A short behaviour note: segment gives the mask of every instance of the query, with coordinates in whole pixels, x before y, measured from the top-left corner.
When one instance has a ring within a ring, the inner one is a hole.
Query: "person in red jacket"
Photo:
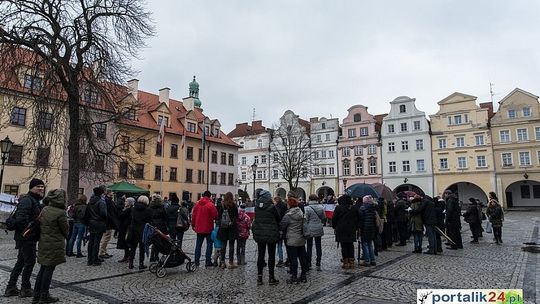
[[[211,238],[211,233],[214,226],[214,222],[218,217],[218,212],[211,199],[210,200],[211,194],[209,191],[205,191],[202,198],[195,205],[192,212],[192,227],[197,235],[195,251],[195,262],[198,267],[201,254],[201,250],[203,242],[206,238],[206,267],[210,267],[213,266],[211,259],[213,246]]]

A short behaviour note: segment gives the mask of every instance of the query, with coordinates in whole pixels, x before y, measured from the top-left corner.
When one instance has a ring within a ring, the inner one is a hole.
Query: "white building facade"
[[[338,155],[337,144],[339,136],[339,118],[334,118],[328,119],[323,117],[319,119],[316,117],[310,119],[311,143],[311,147],[313,151],[313,161],[311,173],[311,178],[310,193],[317,194],[320,198],[336,194],[339,186],[338,181],[338,165],[337,167]]]
[[[415,105],[415,99],[405,96],[400,96],[390,102],[391,108],[390,112],[383,120],[381,131],[383,174],[383,183],[390,188],[396,193],[403,191],[416,191],[421,190],[424,194],[433,196],[433,178],[431,148],[431,142],[429,124],[427,119],[425,113],[417,109]]]

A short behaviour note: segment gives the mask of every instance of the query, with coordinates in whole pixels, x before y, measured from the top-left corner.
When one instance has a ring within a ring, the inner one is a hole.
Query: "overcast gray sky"
[[[200,85],[200,97],[204,111],[210,117],[219,119],[226,133],[237,123],[251,121],[255,107],[255,119],[261,119],[269,128],[289,108],[305,119],[315,116],[344,118],[349,107],[355,104],[365,104],[371,114],[387,113],[389,109],[389,102],[398,96],[405,95],[416,98],[417,107],[429,115],[438,111],[437,102],[456,91],[476,96],[480,102],[490,101],[489,82],[494,83],[495,103],[517,86],[539,96],[540,48],[540,1],[462,1],[440,0],[409,1],[273,0],[267,1],[149,0],[148,5],[156,24],[157,36],[148,41],[148,48],[141,51],[139,60],[134,62],[134,67],[139,70],[140,89],[156,93],[163,87],[170,87],[172,98],[179,99],[188,95],[188,84],[195,74]]]

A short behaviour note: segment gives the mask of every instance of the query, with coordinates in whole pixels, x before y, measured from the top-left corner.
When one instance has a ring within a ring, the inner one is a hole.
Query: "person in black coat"
[[[352,204],[352,198],[348,195],[342,195],[338,200],[338,206],[336,206],[332,219],[332,226],[335,231],[335,241],[340,243],[343,263],[342,268],[347,269],[354,269],[354,243],[356,240],[356,231],[358,227],[359,217],[357,210]]]
[[[127,240],[130,245],[130,249],[129,270],[134,268],[133,262],[135,257],[135,252],[138,245],[139,248],[139,269],[145,269],[146,267],[144,263],[145,252],[143,240],[143,234],[145,225],[148,223],[152,224],[152,211],[148,207],[149,201],[148,197],[143,195],[138,198],[131,210],[132,213],[130,226],[128,229],[128,235]]]
[[[465,221],[469,224],[472,235],[473,241],[472,239],[471,243],[478,243],[478,239],[480,235],[481,230],[481,217],[479,216],[479,212],[476,199],[472,198],[469,198],[470,205],[467,210],[463,215]]]
[[[396,246],[406,246],[406,242],[408,237],[408,208],[406,200],[406,195],[402,192],[398,193],[398,198],[394,209],[395,217],[399,238],[399,244]]]
[[[129,226],[131,222],[131,214],[132,208],[135,203],[135,198],[130,197],[125,199],[123,208],[120,212],[118,216],[118,230],[117,249],[124,250],[124,257],[117,262],[124,263],[129,261],[130,253],[130,246],[126,240],[126,234]]]
[[[409,212],[412,215],[421,214],[424,227],[425,227],[429,245],[428,250],[423,253],[428,254],[436,254],[437,243],[435,227],[437,223],[437,211],[435,205],[431,199],[424,197],[421,202],[420,207],[413,209]]]
[[[359,265],[363,266],[375,266],[376,264],[375,260],[374,243],[376,241],[378,234],[378,228],[376,223],[376,219],[377,207],[375,204],[371,195],[365,195],[362,200],[363,203],[358,212],[359,216],[359,222],[358,226],[360,230],[361,243],[362,247],[364,262]]]
[[[461,220],[460,218],[461,214],[461,210],[459,204],[458,199],[455,194],[453,194],[451,190],[447,189],[444,193],[445,206],[446,210],[446,215],[445,220],[447,236],[455,243],[446,248],[449,249],[454,250],[463,248],[461,233]]]
[[[152,222],[153,226],[165,234],[169,234],[167,223],[167,215],[163,201],[159,195],[154,195],[150,204],[149,207],[152,212]],[[159,254],[157,250],[152,246],[150,257],[151,262],[158,260],[158,256]]]
[[[433,200],[435,207],[435,209],[437,220],[436,228],[437,226],[441,232],[446,230],[445,229],[445,202],[442,198],[438,197],[434,197]],[[436,233],[436,237],[437,245],[436,249],[437,253],[442,253],[442,241],[440,233]]]
[[[227,248],[229,245],[229,268],[232,269],[237,267],[234,263],[235,241],[238,237],[238,225],[237,227],[238,210],[234,202],[234,198],[232,192],[227,192],[224,197],[221,204],[222,208],[219,209],[218,218],[220,222],[220,226],[218,234],[218,238],[222,241],[220,268],[226,268],[225,259]],[[228,223],[223,222],[224,219],[228,219]],[[227,212],[226,216],[224,218],[224,212]]]
[[[278,196],[277,196],[273,199],[275,207],[278,211],[280,220],[284,216],[287,211],[288,208],[286,203]],[[283,246],[283,239],[280,239],[277,244],[277,248],[278,262],[275,267],[284,267],[285,265],[284,261]]]
[[[85,215],[88,219],[88,230],[90,234],[88,244],[88,259],[87,266],[99,266],[104,261],[98,257],[100,248],[100,243],[103,235],[107,229],[107,220],[108,216],[107,209],[107,205],[105,201],[104,194],[106,189],[105,186],[100,186],[93,189],[93,194],[87,206]]]
[[[394,228],[395,224],[395,217],[394,202],[390,200],[387,204],[386,222],[384,224],[384,228],[383,233],[385,236],[386,244],[387,248],[392,247],[394,238],[393,235]]]
[[[167,227],[169,234],[170,238],[174,240],[178,240],[178,234],[179,230],[176,227],[177,222],[178,218],[178,214],[180,207],[179,198],[174,192],[171,196],[170,203],[169,207],[165,208],[167,219]]]

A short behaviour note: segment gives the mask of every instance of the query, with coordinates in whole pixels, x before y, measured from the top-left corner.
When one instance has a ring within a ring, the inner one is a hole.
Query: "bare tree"
[[[119,106],[118,102],[128,94],[119,84],[134,74],[129,62],[145,44],[145,39],[154,34],[153,24],[142,0],[2,0],[0,4],[0,64],[6,68],[3,87],[12,88],[22,79],[21,94],[32,97],[35,123],[26,132],[26,142],[51,147],[67,140],[68,162],[68,194],[70,200],[76,199],[81,169],[79,160],[82,137],[89,143],[84,146],[88,154],[95,156],[114,158],[119,135],[114,136],[115,142],[103,145],[95,144],[93,129],[96,125],[120,120],[125,111],[135,110],[142,105]],[[39,113],[54,113],[52,117]],[[106,115],[97,114],[96,109]]]
[[[281,118],[279,124],[274,126],[270,139],[270,149],[273,155],[274,168],[276,168],[288,184],[290,189],[294,191],[297,189],[300,177],[307,177],[314,162],[313,152],[311,148],[311,140],[308,129],[300,124],[298,116],[288,109]]]

